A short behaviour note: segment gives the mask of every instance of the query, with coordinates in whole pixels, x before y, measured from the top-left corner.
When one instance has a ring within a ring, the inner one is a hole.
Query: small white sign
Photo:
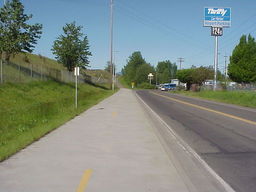
[[[77,76],[79,76],[80,68],[79,67],[75,67],[74,71],[74,75]]]

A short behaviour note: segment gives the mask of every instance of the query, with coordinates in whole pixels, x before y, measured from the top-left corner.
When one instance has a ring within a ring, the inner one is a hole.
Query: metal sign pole
[[[211,27],[211,35],[215,37],[215,41],[214,58],[214,73],[213,90],[216,91],[217,87],[217,83],[218,63],[218,36],[222,36],[223,34],[223,28],[232,26],[231,25],[231,8],[207,7],[205,7],[204,10],[204,27]]]
[[[218,62],[218,36],[215,36],[215,44],[214,59],[214,85],[213,90],[216,91],[217,85],[217,76]]]
[[[75,77],[75,108],[79,107],[78,106],[78,81],[79,71],[79,67],[75,67],[74,73]]]
[[[77,108],[78,104],[77,98],[78,96],[77,83],[78,85],[77,80],[77,74],[75,77],[76,84],[75,97],[75,108]]]

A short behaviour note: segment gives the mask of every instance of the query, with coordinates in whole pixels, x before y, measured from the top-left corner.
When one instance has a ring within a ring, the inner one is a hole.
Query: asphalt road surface
[[[138,96],[145,101],[149,106],[153,110],[188,144],[206,161],[208,165],[232,187],[237,192],[256,192],[256,110],[237,106],[202,100],[178,95],[167,92],[153,91],[137,91]]]

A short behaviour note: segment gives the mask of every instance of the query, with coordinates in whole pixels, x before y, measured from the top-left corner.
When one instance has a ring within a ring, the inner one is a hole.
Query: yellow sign
[[[135,85],[135,82],[132,82],[131,85],[133,89]]]

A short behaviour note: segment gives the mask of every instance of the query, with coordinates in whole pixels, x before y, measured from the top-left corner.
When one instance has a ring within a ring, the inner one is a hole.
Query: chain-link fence
[[[225,82],[217,84],[217,90],[221,90],[234,91],[256,91],[256,84],[240,84],[232,82],[228,82],[226,83]],[[213,90],[213,85],[204,85],[199,89],[204,90]]]
[[[45,66],[41,64],[26,63],[26,65],[22,65],[12,62],[8,61],[10,62],[3,62],[2,65],[0,73],[2,74],[0,78],[2,83],[13,82],[11,83],[20,82],[26,82],[38,80],[44,81],[47,80],[53,80],[66,83],[73,82],[75,81],[75,77],[73,72],[68,71],[64,69],[58,69]],[[85,82],[90,83],[98,83],[100,84],[105,83],[109,83],[109,80],[105,79],[99,75],[99,77],[95,77],[91,76],[85,74],[85,72],[80,73],[80,74],[78,79],[79,83]]]

